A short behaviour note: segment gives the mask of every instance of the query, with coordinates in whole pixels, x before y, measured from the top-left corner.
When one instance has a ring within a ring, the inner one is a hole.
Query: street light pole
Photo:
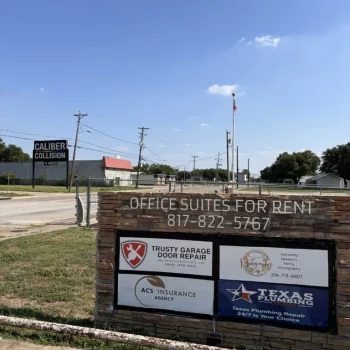
[[[80,120],[84,117],[88,115],[89,114],[81,114],[80,110],[78,114],[74,114],[78,119],[77,123],[77,127],[75,141],[74,147],[72,164],[70,178],[69,188],[69,192],[71,192],[71,190],[73,179],[74,164],[75,164],[76,151],[78,139],[80,124]]]

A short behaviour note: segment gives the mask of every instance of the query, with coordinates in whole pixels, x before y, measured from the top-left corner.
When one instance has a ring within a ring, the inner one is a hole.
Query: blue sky
[[[89,115],[82,122],[100,131],[131,143],[122,142],[94,131],[80,134],[80,140],[97,145],[79,144],[83,147],[93,148],[102,152],[78,149],[77,159],[98,159],[105,155],[118,154],[136,164],[138,127],[149,127],[145,141],[144,156],[152,160],[193,169],[192,154],[199,157],[196,167],[215,167],[217,152],[226,150],[225,131],[231,129],[232,113],[231,90],[237,93],[236,133],[235,142],[240,151],[240,168],[246,167],[247,159],[251,158],[251,171],[256,173],[273,162],[280,152],[310,149],[319,154],[328,147],[349,142],[350,78],[350,1],[298,0],[291,2],[276,0],[220,0],[183,0],[171,1],[157,0],[99,1],[77,0],[49,1],[3,0],[0,4],[0,134],[39,139],[46,138],[10,132],[5,130],[74,139],[76,124],[74,113],[80,111]],[[30,153],[33,148],[33,141],[0,136],[8,143],[15,143]],[[225,168],[226,155],[222,154],[222,163]]]

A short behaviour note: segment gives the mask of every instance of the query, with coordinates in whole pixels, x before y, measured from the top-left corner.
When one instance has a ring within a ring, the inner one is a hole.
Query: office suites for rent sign
[[[301,247],[303,244],[296,241],[283,246],[283,240],[279,242],[279,247],[268,246],[270,242],[261,240],[259,246],[239,245],[220,245],[220,268],[218,286],[218,315],[225,319],[240,320],[254,320],[265,323],[284,324],[300,327],[314,327],[327,330],[332,324],[332,297],[330,281],[331,267],[329,263],[330,259],[330,250],[326,247],[316,247],[309,243],[310,249]]]

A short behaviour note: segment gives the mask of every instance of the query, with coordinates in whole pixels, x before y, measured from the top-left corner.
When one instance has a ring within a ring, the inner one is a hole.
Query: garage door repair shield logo
[[[135,268],[142,264],[146,256],[147,252],[147,243],[145,243],[141,241],[128,241],[122,243],[122,250],[123,256],[127,263],[133,268]]]

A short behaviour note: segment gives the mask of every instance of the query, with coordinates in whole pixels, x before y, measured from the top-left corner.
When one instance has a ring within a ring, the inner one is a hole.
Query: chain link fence
[[[75,179],[76,197],[76,223],[80,226],[89,226],[94,225],[97,221],[98,199],[98,192],[107,191],[144,191],[161,192],[168,193],[170,188],[169,183],[159,184],[155,181],[154,183],[147,182],[146,184],[136,184],[136,180],[126,179],[115,179],[93,178],[78,178]]]
[[[345,196],[350,195],[350,188],[343,188],[334,186],[320,185],[273,184],[259,183],[241,183],[207,182],[177,182],[173,184],[168,192],[193,193],[233,193],[266,195],[314,195]]]

